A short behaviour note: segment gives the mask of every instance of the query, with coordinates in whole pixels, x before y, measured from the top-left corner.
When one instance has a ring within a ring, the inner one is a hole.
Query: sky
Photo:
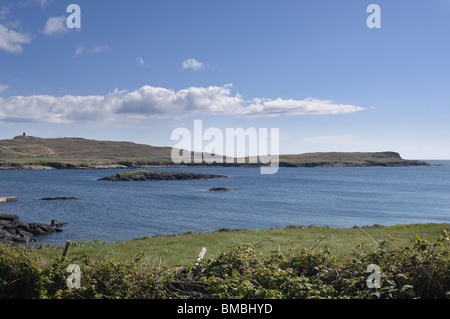
[[[450,2],[446,0],[421,1],[344,0],[282,0],[278,1],[256,0],[135,0],[131,1],[117,0],[0,0],[0,139],[9,139],[22,134],[41,137],[80,137],[101,140],[127,141],[158,146],[174,146],[177,142],[170,138],[176,128],[194,129],[194,120],[202,120],[203,129],[216,128],[225,132],[226,128],[279,128],[279,153],[284,154],[337,151],[342,152],[396,151],[405,159],[450,159]],[[370,4],[378,5],[379,15],[375,17],[367,9]],[[70,4],[78,4],[80,15],[72,16],[77,11],[67,10]],[[379,21],[379,28],[369,28],[368,21]]]

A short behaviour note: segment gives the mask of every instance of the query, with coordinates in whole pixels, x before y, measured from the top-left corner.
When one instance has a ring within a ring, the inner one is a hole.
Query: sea
[[[0,211],[18,215],[22,222],[50,224],[53,219],[66,223],[62,232],[37,237],[38,243],[62,246],[68,241],[89,241],[98,240],[112,242],[129,240],[149,236],[176,234],[188,232],[212,232],[221,228],[240,229],[262,229],[284,227],[290,225],[343,227],[424,223],[450,223],[450,161],[428,161],[432,166],[418,167],[359,167],[337,168],[281,168],[274,175],[262,175],[259,168],[231,168],[209,167],[173,168],[153,168],[148,170],[190,172],[225,175],[229,178],[191,181],[157,181],[123,182],[99,181],[102,177],[131,170],[86,169],[74,170],[0,170],[0,197],[17,197],[17,202],[0,203]],[[40,199],[48,197],[75,197],[79,199],[46,201]],[[223,192],[209,192],[212,187],[223,187],[235,190]]]

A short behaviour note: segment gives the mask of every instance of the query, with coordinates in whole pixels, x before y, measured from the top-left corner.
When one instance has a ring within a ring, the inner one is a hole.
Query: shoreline
[[[219,163],[205,164],[166,164],[144,165],[133,166],[115,165],[109,165],[87,166],[60,163],[57,165],[21,165],[23,164],[5,166],[0,163],[0,171],[3,170],[101,170],[140,169],[163,168],[255,168],[268,167],[268,165],[252,164]],[[359,164],[349,163],[311,163],[295,164],[283,162],[278,163],[279,168],[347,168],[370,167],[418,167],[445,166],[443,165],[433,165],[425,162],[417,161],[413,161],[410,163],[372,163]]]

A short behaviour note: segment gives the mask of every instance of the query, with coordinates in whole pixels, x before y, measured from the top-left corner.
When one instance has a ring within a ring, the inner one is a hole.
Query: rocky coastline
[[[61,228],[67,223],[63,223],[57,220],[52,220],[50,225],[38,223],[33,223],[21,222],[17,215],[6,213],[0,213],[0,243],[7,245],[18,245],[25,246],[32,242],[37,241],[36,236],[39,236],[63,231]]]

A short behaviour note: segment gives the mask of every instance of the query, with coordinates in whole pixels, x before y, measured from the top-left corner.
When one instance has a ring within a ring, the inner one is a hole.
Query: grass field
[[[172,266],[190,264],[195,260],[202,247],[208,248],[205,258],[214,259],[218,254],[234,244],[252,244],[259,253],[266,254],[275,250],[285,251],[298,248],[307,249],[328,249],[333,256],[343,256],[355,251],[374,251],[381,242],[388,242],[393,248],[397,247],[408,246],[417,235],[426,240],[432,241],[439,237],[444,229],[449,230],[450,224],[411,224],[407,225],[385,226],[371,226],[348,228],[334,228],[318,226],[290,226],[283,228],[256,230],[243,230],[222,229],[209,233],[198,233],[190,232],[179,235],[149,237],[111,243],[102,241],[80,242],[72,242],[69,251],[70,256],[106,257],[122,260],[130,260],[143,253],[146,264],[157,266],[165,265]],[[35,253],[48,259],[62,255],[63,247],[42,245],[32,250]]]

